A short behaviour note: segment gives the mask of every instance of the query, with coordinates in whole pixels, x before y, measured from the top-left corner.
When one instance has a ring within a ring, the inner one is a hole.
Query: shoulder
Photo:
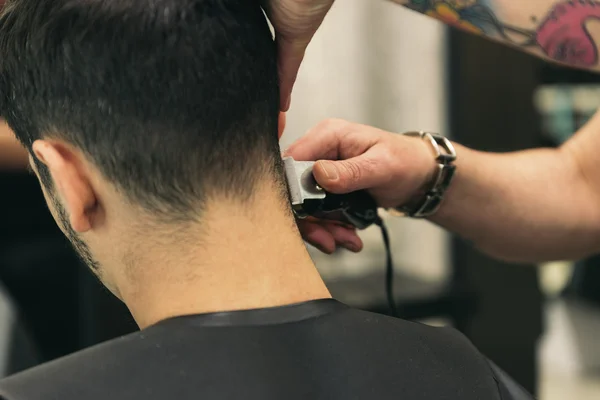
[[[410,376],[415,370],[426,371],[429,376],[436,376],[437,383],[444,382],[449,387],[471,388],[475,391],[488,394],[488,398],[496,398],[502,400],[530,400],[534,399],[523,388],[492,362],[488,359],[461,333],[453,328],[445,327],[434,327],[418,323],[351,309],[348,320],[354,320],[363,337],[369,337],[378,343],[377,347],[383,346],[392,358],[410,360],[410,367],[402,371],[403,376]],[[372,334],[366,334],[370,329]],[[489,397],[492,392],[494,397]]]
[[[502,400],[533,400],[533,397],[523,388],[515,381],[496,365],[490,361],[490,365],[499,389],[500,395]]]
[[[146,332],[137,332],[132,334],[97,345],[84,350],[0,380],[0,400],[59,400],[82,399],[93,400],[102,398],[102,382],[113,381],[129,369],[134,367],[135,360],[145,359],[142,354],[147,352],[151,341],[145,343]]]
[[[397,346],[418,347],[427,348],[432,351],[428,355],[434,358],[446,355],[451,358],[459,354],[463,357],[485,360],[472,343],[461,333],[453,328],[447,327],[436,327],[415,322],[354,309],[350,309],[351,318],[354,322],[371,335],[376,335],[385,340],[393,341]]]

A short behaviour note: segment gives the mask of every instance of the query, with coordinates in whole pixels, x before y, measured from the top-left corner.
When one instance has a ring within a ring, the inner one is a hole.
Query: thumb
[[[328,161],[324,160],[316,162],[313,170],[313,174],[318,184],[329,192],[336,194],[341,194],[353,192],[359,190],[368,189],[381,184],[381,172],[377,170],[376,163],[364,156],[357,157],[345,160],[335,161]]]

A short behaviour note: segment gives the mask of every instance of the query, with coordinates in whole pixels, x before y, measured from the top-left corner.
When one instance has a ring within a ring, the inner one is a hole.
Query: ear
[[[72,228],[77,232],[82,233],[91,229],[93,217],[97,207],[97,197],[85,169],[85,164],[80,153],[64,143],[43,140],[39,140],[33,143],[33,152],[36,158],[48,168],[54,183],[56,194],[62,200],[69,216]]]
[[[286,113],[284,112],[280,112],[279,116],[278,125],[278,137],[280,140],[284,132],[286,125]]]

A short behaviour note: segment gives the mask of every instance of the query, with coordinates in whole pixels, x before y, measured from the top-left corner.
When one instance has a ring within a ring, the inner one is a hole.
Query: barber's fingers
[[[278,55],[281,98],[281,111],[288,111],[291,92],[307,47],[333,4],[334,0],[262,0],[262,5],[273,26],[278,47]]]
[[[382,139],[388,133],[375,128],[338,119],[328,119],[321,122],[311,129],[303,136],[294,143],[285,151],[284,155],[292,157],[298,161],[314,161],[326,159],[343,159],[357,156],[363,154]]]
[[[363,242],[357,234],[356,229],[345,226],[335,222],[322,220],[307,219],[305,220],[298,220],[298,225],[303,237],[306,241],[326,254],[331,254],[335,251],[337,247],[342,247],[354,252],[358,252],[362,250],[363,246]]]
[[[362,190],[376,188],[390,183],[391,178],[390,173],[390,168],[387,162],[387,153],[381,149],[374,148],[362,155],[345,160],[333,161],[325,160],[317,161],[313,169],[313,174],[318,184],[330,193],[341,194]]]
[[[285,112],[289,110],[291,102],[291,95],[293,87],[296,81],[299,69],[304,57],[308,42],[296,40],[289,40],[282,38],[277,38],[278,54],[278,65],[280,85],[280,109]]]

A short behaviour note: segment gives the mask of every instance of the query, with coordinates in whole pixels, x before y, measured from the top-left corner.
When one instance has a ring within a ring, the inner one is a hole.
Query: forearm
[[[0,121],[0,170],[15,169],[26,169],[28,161],[28,156],[26,150],[21,146],[6,124],[2,121]]]
[[[493,256],[511,261],[533,262],[549,260],[578,258],[600,250],[600,197],[582,174],[578,164],[568,149],[543,149],[504,154],[482,153],[456,145],[459,156],[457,175],[448,192],[444,203],[433,221],[471,241],[483,251]]]
[[[482,35],[518,48],[538,56],[566,65],[600,71],[600,63],[598,58],[600,39],[600,1],[592,0],[390,0],[416,11],[438,19],[448,24],[469,32]]]

